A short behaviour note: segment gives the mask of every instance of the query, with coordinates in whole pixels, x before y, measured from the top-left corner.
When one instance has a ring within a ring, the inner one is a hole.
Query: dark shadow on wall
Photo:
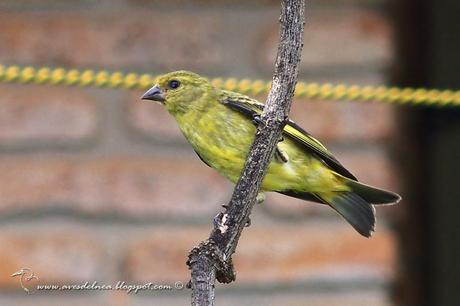
[[[399,115],[399,127],[401,134],[398,140],[397,152],[404,175],[405,198],[400,208],[399,233],[400,255],[398,280],[394,292],[394,296],[398,306],[415,305],[425,306],[444,305],[457,305],[460,298],[458,280],[460,276],[460,223],[458,219],[460,213],[460,109],[446,108],[403,108]],[[401,86],[419,86],[444,89],[460,89],[460,24],[458,20],[460,13],[460,5],[459,1],[393,0],[391,4],[391,11],[396,24],[396,51],[398,59],[392,72],[392,83]]]

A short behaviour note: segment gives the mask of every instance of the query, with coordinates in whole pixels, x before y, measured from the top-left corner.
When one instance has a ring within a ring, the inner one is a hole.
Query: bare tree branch
[[[303,33],[305,21],[305,0],[282,0],[280,20],[281,26],[279,43],[273,78],[272,87],[258,125],[256,135],[245,164],[241,177],[236,185],[231,199],[224,212],[215,219],[215,226],[208,239],[192,250],[189,255],[188,264],[191,270],[192,305],[214,305],[214,294],[215,280],[224,283],[233,282],[235,278],[231,256],[235,251],[240,236],[247,223],[266,171],[287,120],[297,79],[299,62],[303,45]]]

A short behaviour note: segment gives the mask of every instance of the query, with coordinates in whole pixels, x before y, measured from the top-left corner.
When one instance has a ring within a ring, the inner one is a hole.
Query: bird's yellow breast
[[[202,112],[190,112],[176,118],[185,137],[204,161],[230,180],[235,183],[240,176],[250,147],[254,139],[256,129],[254,123],[247,118],[221,104],[216,104]],[[269,166],[262,186],[262,190],[273,191],[293,190],[310,191],[320,191],[324,188],[330,190],[330,186],[334,179],[332,172],[320,161],[308,154],[290,139],[285,139],[277,145],[290,158],[286,163],[273,158]]]

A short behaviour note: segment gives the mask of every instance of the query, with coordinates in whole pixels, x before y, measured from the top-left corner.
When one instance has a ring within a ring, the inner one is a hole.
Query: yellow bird
[[[158,82],[142,96],[142,99],[160,102],[175,119],[184,135],[202,161],[233,182],[239,179],[250,147],[254,139],[258,119],[264,108],[263,104],[245,95],[216,88],[205,78],[189,71],[176,71],[164,75],[158,78]],[[283,132],[283,139],[278,143],[261,187],[261,191],[273,191],[297,198],[329,205],[348,221],[361,235],[369,237],[374,230],[375,222],[375,210],[373,205],[398,203],[401,198],[398,194],[360,183],[320,142],[292,121],[288,121]]]

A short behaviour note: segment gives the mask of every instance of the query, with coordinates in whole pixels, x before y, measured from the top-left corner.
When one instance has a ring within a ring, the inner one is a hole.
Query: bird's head
[[[202,107],[201,103],[206,96],[213,94],[214,89],[208,80],[194,73],[187,71],[176,71],[161,76],[157,79],[157,83],[144,94],[141,99],[159,102],[164,105],[169,112],[173,115],[186,113],[190,110]]]

